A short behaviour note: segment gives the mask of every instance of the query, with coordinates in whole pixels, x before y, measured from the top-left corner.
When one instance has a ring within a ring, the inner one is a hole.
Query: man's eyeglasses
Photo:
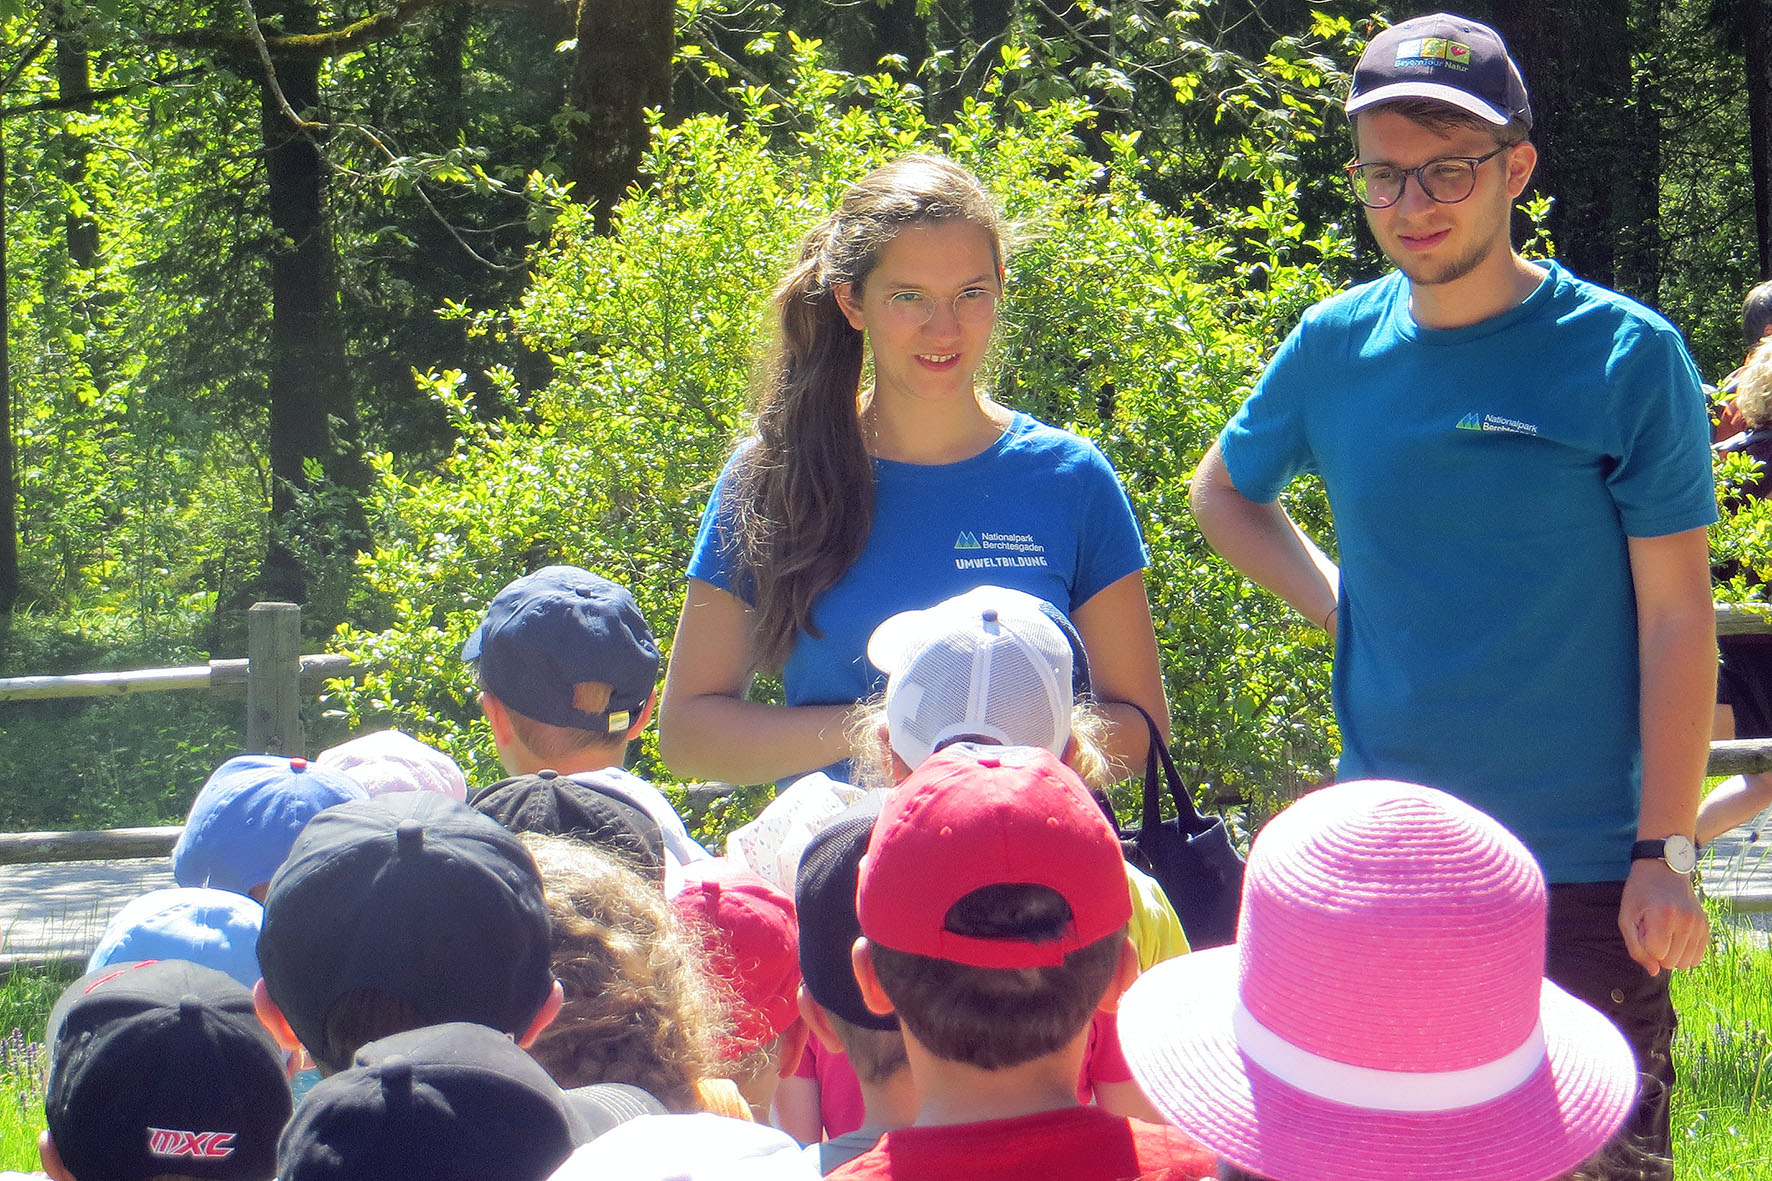
[[[886,314],[906,328],[919,328],[931,321],[938,306],[945,302],[950,303],[955,320],[962,324],[973,325],[987,323],[994,317],[999,296],[997,291],[982,286],[962,290],[948,301],[943,301],[921,292],[913,291],[895,291],[886,297],[884,307]]]
[[[1386,208],[1395,204],[1402,198],[1408,180],[1411,176],[1430,200],[1442,204],[1454,204],[1466,200],[1474,190],[1478,166],[1508,150],[1512,145],[1503,145],[1480,157],[1441,157],[1411,170],[1381,163],[1349,163],[1345,169],[1356,197],[1367,208]]]

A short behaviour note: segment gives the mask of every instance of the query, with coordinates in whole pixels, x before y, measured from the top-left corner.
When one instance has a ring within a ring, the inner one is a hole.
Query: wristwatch
[[[1674,871],[1681,874],[1690,874],[1696,866],[1697,850],[1692,840],[1684,835],[1675,834],[1662,839],[1637,841],[1632,845],[1631,856],[1632,861],[1651,859],[1663,860]]]

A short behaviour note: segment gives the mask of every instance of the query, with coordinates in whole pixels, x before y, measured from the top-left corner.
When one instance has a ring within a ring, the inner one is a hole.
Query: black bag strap
[[[1177,813],[1181,830],[1190,835],[1197,835],[1210,829],[1213,822],[1200,814],[1193,801],[1190,793],[1185,790],[1169,749],[1150,714],[1135,702],[1124,702],[1139,713],[1146,722],[1149,737],[1141,814],[1141,831],[1154,828],[1162,821],[1159,791],[1159,762],[1162,768],[1161,780],[1166,782]]]

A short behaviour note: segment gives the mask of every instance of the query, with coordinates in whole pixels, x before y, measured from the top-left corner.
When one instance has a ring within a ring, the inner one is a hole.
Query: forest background
[[[1001,401],[1097,440],[1126,482],[1153,558],[1148,576],[1183,770],[1203,798],[1275,800],[1325,776],[1336,752],[1323,637],[1209,555],[1186,510],[1186,476],[1302,309],[1383,269],[1343,180],[1345,74],[1374,30],[1417,11],[1323,0],[507,0],[0,0],[0,292],[7,310],[0,383],[0,676],[176,665],[242,654],[244,608],[273,597],[302,603],[308,647],[353,653],[365,675],[334,687],[308,714],[308,753],[365,728],[394,724],[454,754],[477,784],[499,773],[458,648],[498,586],[537,564],[573,561],[629,584],[667,644],[700,507],[744,420],[767,294],[802,232],[868,167],[910,149],[946,151],[979,173],[1022,227],[990,379]],[[1516,228],[1527,249],[1654,305],[1683,329],[1712,381],[1740,363],[1740,297],[1772,269],[1772,0],[1593,0],[1552,6],[1510,1],[1460,7],[1503,31],[1532,83],[1542,164]],[[0,831],[177,822],[210,769],[240,747],[239,710],[188,694],[0,706]],[[1772,535],[1764,505],[1732,515],[1713,535],[1719,563],[1772,574]],[[1333,540],[1320,490],[1304,485],[1287,503],[1318,536]],[[648,738],[633,754],[641,772],[668,781]],[[1739,577],[1718,598],[1753,594]]]

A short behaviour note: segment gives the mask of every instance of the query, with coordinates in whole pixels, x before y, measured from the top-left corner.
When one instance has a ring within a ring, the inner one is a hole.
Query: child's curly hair
[[[1753,348],[1742,370],[1736,388],[1736,402],[1749,426],[1755,429],[1772,428],[1772,336]]]
[[[696,1083],[708,1076],[725,1018],[700,969],[701,949],[680,931],[656,886],[588,843],[528,832],[521,837],[539,865],[552,924],[552,966],[566,996],[560,1014],[538,1037],[529,1052],[563,1088],[619,1081],[642,1088],[675,1114],[700,1111]]]

